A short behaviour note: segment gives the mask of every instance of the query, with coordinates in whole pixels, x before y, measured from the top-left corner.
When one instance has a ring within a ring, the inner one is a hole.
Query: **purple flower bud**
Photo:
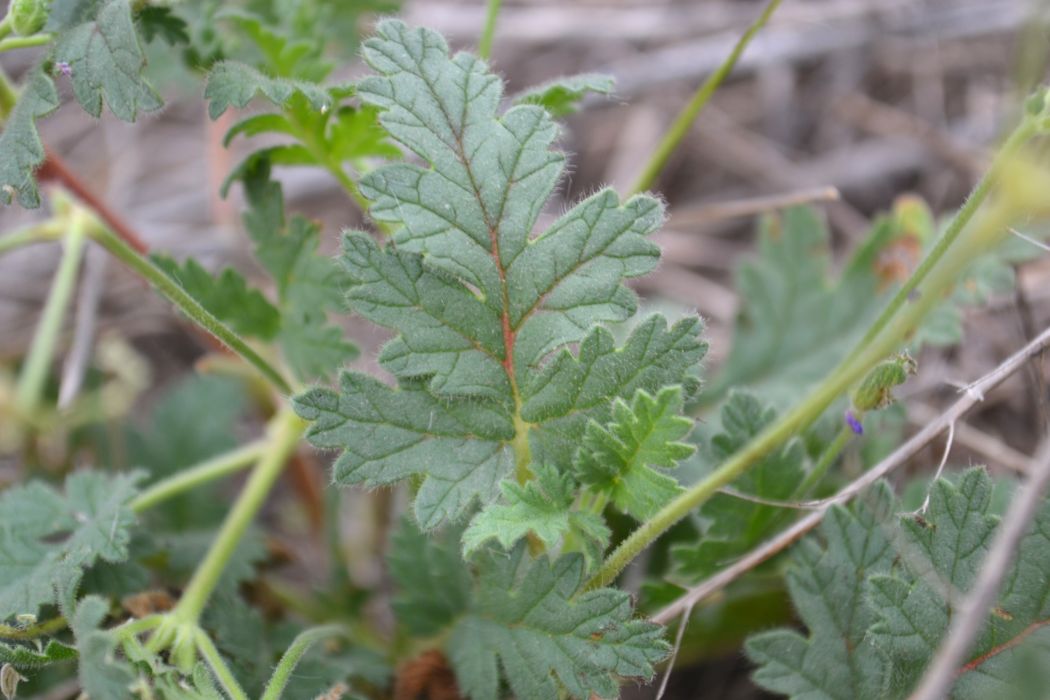
[[[68,77],[72,75],[72,69],[69,63],[64,61],[60,61],[55,64],[57,69],[65,76]]]
[[[851,410],[847,410],[845,413],[845,420],[853,432],[858,435],[863,435],[864,430],[862,424],[859,419],[855,416]]]

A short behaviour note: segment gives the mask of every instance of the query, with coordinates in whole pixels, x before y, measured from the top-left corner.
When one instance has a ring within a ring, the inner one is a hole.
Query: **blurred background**
[[[664,251],[662,267],[638,286],[652,300],[697,309],[708,320],[711,368],[724,357],[736,308],[734,269],[754,248],[755,214],[775,203],[813,201],[830,222],[835,250],[844,254],[902,194],[917,194],[939,215],[955,210],[987,165],[998,139],[1015,120],[1026,93],[1045,79],[1050,40],[1050,3],[1033,0],[785,0],[695,125],[655,186],[669,204],[671,220],[657,238]],[[613,97],[591,98],[567,122],[562,145],[572,156],[568,177],[548,215],[604,184],[626,189],[695,87],[715,69],[766,3],[742,0],[504,0],[491,61],[514,92],[557,76],[588,72],[610,73],[617,81]],[[106,115],[99,123],[75,108],[61,110],[40,125],[45,143],[155,250],[196,257],[216,269],[230,264],[259,280],[240,220],[242,195],[236,186],[224,201],[217,188],[250,144],[224,149],[221,138],[236,116],[231,111],[215,123],[207,117],[200,78],[165,58],[167,47],[153,47],[152,80],[165,97],[165,110],[128,125]],[[142,401],[187,372],[206,350],[166,303],[99,250],[89,253],[65,343],[71,348],[83,323],[99,338],[115,332],[136,352],[152,380]],[[969,337],[964,347],[923,356],[921,374],[907,389],[914,402],[909,419],[920,422],[943,402],[945,382],[978,376],[1050,321],[1050,260],[1022,265],[1016,290],[968,313]],[[1022,468],[1047,419],[1031,386],[1039,375],[1021,373],[988,399],[958,432],[956,459],[1008,470]],[[57,261],[57,244],[22,249],[0,257],[0,363],[14,363],[27,349]],[[334,250],[341,229],[364,226],[358,209],[329,175],[317,169],[279,169],[291,209],[324,221],[324,246]],[[483,0],[406,0],[398,12],[411,23],[438,28],[455,47],[472,48],[485,21]],[[746,666],[738,654],[675,679],[682,698],[701,682],[709,697],[760,697],[746,680]],[[4,53],[3,70],[16,79],[33,63],[32,50]],[[14,207],[0,210],[0,232],[40,216]],[[359,364],[372,367],[367,325],[341,319],[365,349]],[[335,77],[351,77],[362,71],[358,61],[347,61]],[[0,483],[11,481],[15,464],[0,460]],[[361,15],[359,31],[367,36],[371,15]]]

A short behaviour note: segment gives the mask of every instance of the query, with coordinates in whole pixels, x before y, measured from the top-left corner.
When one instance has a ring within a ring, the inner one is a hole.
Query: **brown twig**
[[[661,624],[666,624],[711,594],[721,589],[758,565],[785,549],[820,523],[833,505],[845,503],[910,459],[975,405],[983,400],[984,395],[1020,369],[1033,357],[1039,354],[1050,345],[1050,327],[1036,338],[989,373],[965,388],[963,396],[935,420],[931,422],[877,465],[841,490],[833,497],[825,501],[826,505],[803,518],[781,533],[754,549],[735,563],[690,589],[686,594],[654,615],[653,620]]]

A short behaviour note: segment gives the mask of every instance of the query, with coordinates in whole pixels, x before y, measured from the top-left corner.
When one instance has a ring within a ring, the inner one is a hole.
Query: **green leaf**
[[[589,93],[607,95],[613,91],[615,82],[612,76],[601,74],[581,74],[556,79],[531,88],[515,96],[513,100],[515,104],[534,104],[542,107],[555,117],[561,117],[575,112],[583,98]]]
[[[467,608],[470,598],[472,582],[469,570],[460,554],[460,528],[450,528],[438,533],[425,534],[406,516],[394,533],[388,556],[389,571],[397,590],[392,602],[392,607],[399,621],[413,634],[420,637],[430,637],[450,626]]]
[[[715,494],[700,510],[701,519],[706,525],[701,536],[694,541],[674,544],[671,551],[675,579],[688,583],[708,577],[767,538],[784,520],[784,510],[725,494]],[[805,475],[805,450],[800,440],[793,440],[757,461],[732,485],[737,491],[770,500],[791,500]],[[775,410],[746,392],[732,392],[721,410],[722,431],[712,438],[706,451],[710,464],[718,465],[738,451],[775,420]]]
[[[345,274],[335,261],[317,254],[321,232],[318,225],[300,216],[286,218],[281,186],[270,178],[270,162],[265,156],[252,161],[244,174],[245,190],[250,208],[243,218],[256,247],[256,256],[277,284],[281,322],[277,338],[286,360],[300,379],[307,380],[328,376],[332,370],[356,356],[357,348],[344,339],[340,329],[327,323],[325,311],[343,308],[343,291],[347,284]]]
[[[172,47],[182,44],[190,44],[190,38],[187,23],[180,17],[176,15],[170,7],[152,6],[148,5],[137,11],[136,18],[144,39],[148,43],[159,37]]]
[[[574,464],[577,477],[594,492],[609,494],[617,508],[641,521],[648,519],[682,490],[677,481],[653,468],[675,468],[678,462],[693,454],[695,447],[680,441],[692,431],[693,421],[680,415],[683,407],[681,386],[664,387],[656,397],[639,388],[630,405],[618,398],[612,405],[612,422],[604,426],[595,421],[589,423]]]
[[[510,549],[520,539],[531,533],[550,550],[554,550],[565,535],[572,533],[584,542],[590,559],[589,564],[600,558],[612,535],[600,515],[572,510],[577,485],[569,474],[560,474],[554,466],[540,465],[534,469],[536,477],[523,486],[511,481],[504,481],[501,486],[505,503],[491,505],[476,516],[463,534],[464,554],[468,556],[483,544],[494,539],[505,549]]]
[[[504,675],[514,696],[522,700],[543,700],[558,697],[560,688],[573,698],[619,698],[619,680],[629,678],[649,680],[654,672],[653,665],[667,656],[670,647],[662,638],[662,628],[652,623],[633,618],[629,594],[606,588],[583,592],[584,562],[579,554],[565,555],[552,563],[546,556],[530,562],[523,543],[510,552],[486,550],[478,556],[478,585],[470,612],[454,627],[447,648],[461,689],[474,700],[494,700],[499,697],[500,675]]]
[[[153,255],[152,260],[207,310],[240,334],[270,340],[280,328],[280,316],[278,311],[258,290],[249,288],[244,277],[231,268],[225,268],[218,277],[214,277],[193,258],[186,259],[181,266],[169,256]]]
[[[42,164],[45,158],[45,150],[36,127],[36,121],[54,111],[59,105],[59,100],[53,80],[39,66],[30,72],[18,100],[5,123],[0,138],[0,201],[9,205],[16,193],[21,206],[34,209],[40,205],[39,193],[34,175],[36,168]]]
[[[695,365],[703,353],[697,319],[679,322],[670,332],[660,317],[644,323],[619,351],[598,323],[624,320],[636,311],[636,299],[624,281],[653,269],[659,249],[645,238],[663,221],[662,206],[651,196],[636,196],[624,202],[607,189],[579,203],[543,232],[533,235],[534,223],[563,170],[564,155],[550,147],[558,131],[548,113],[535,105],[518,106],[500,114],[501,83],[482,61],[464,52],[450,58],[445,41],[435,32],[385,20],[363,50],[366,61],[378,74],[359,82],[357,95],[374,110],[391,137],[420,157],[424,164],[400,163],[377,168],[360,181],[374,218],[394,226],[393,242],[382,246],[362,232],[345,236],[342,256],[347,306],[397,334],[380,352],[379,363],[399,380],[395,390],[362,375],[346,374],[341,381],[342,392],[314,389],[295,401],[300,415],[316,423],[308,434],[315,445],[346,450],[335,466],[336,483],[376,486],[418,475],[424,476],[414,508],[423,529],[464,516],[473,502],[489,503],[523,451],[525,432],[533,448],[533,466],[547,462],[566,471],[588,418],[603,419],[616,396],[630,396],[639,387],[655,393],[666,384],[686,384],[688,392],[696,388]],[[566,346],[582,342],[581,352],[601,351],[603,370],[575,383],[550,384],[549,365],[567,373],[578,363]],[[570,450],[546,454],[552,440],[576,438]]]
[[[340,377],[340,391],[316,387],[293,399],[295,410],[305,419],[313,422],[306,437],[317,447],[345,449],[333,466],[336,483],[359,483],[372,487],[388,484],[416,474],[426,475],[415,499],[415,514],[423,529],[432,529],[445,519],[460,519],[476,499],[490,500],[495,494],[498,482],[511,470],[515,461],[508,443],[514,436],[514,427],[507,415],[482,402],[447,404],[420,387],[409,385],[396,390],[367,375],[345,372]]]
[[[108,475],[84,470],[66,478],[64,495],[39,481],[7,490],[0,495],[0,620],[23,613],[36,614],[42,605],[53,604],[75,589],[83,570],[98,560],[117,562],[124,560],[128,554],[129,530],[135,518],[127,505],[136,492],[135,484],[141,477],[137,474]]]
[[[9,663],[18,669],[37,668],[76,659],[78,655],[76,648],[53,639],[40,649],[22,645],[12,645],[0,643],[0,663],[5,664]]]
[[[134,121],[140,112],[154,111],[162,106],[162,99],[141,75],[147,63],[135,30],[128,0],[108,0],[99,8],[96,19],[78,25],[60,34],[56,40],[55,59],[70,64],[74,95],[88,113],[96,117],[101,115],[103,98],[115,116],[125,121]]]
[[[89,697],[119,700],[132,697],[131,686],[135,678],[133,665],[116,657],[116,640],[112,634],[98,628],[108,613],[109,605],[103,598],[96,596],[87,596],[77,605],[75,613],[70,620],[70,626],[76,638],[76,645],[80,659],[78,672],[81,688]]]
[[[319,85],[303,81],[271,77],[246,64],[234,61],[222,61],[214,66],[208,76],[204,97],[209,103],[209,115],[214,121],[231,107],[243,108],[258,95],[262,95],[276,106],[285,107],[296,93],[302,96],[316,111],[323,112],[332,108],[332,98],[328,91]]]
[[[793,551],[793,565],[787,576],[788,587],[800,618],[810,632],[808,638],[792,630],[776,630],[755,635],[748,640],[745,647],[747,654],[758,667],[753,677],[756,683],[767,690],[797,698],[853,700],[883,698],[886,685],[886,665],[878,647],[867,637],[867,631],[877,617],[865,598],[865,578],[869,573],[890,570],[895,554],[883,524],[891,517],[896,504],[888,488],[880,482],[852,512],[836,505],[829,511],[819,530],[819,536],[805,539]]]

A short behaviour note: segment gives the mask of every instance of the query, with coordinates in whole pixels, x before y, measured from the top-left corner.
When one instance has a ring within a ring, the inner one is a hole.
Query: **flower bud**
[[[12,0],[8,11],[12,27],[15,33],[21,36],[29,36],[37,33],[42,30],[48,19],[50,8],[50,0]]]
[[[852,399],[854,407],[859,411],[879,410],[893,403],[892,389],[903,383],[916,372],[917,366],[914,360],[906,353],[902,353],[896,357],[876,365],[868,374],[854,392]]]

